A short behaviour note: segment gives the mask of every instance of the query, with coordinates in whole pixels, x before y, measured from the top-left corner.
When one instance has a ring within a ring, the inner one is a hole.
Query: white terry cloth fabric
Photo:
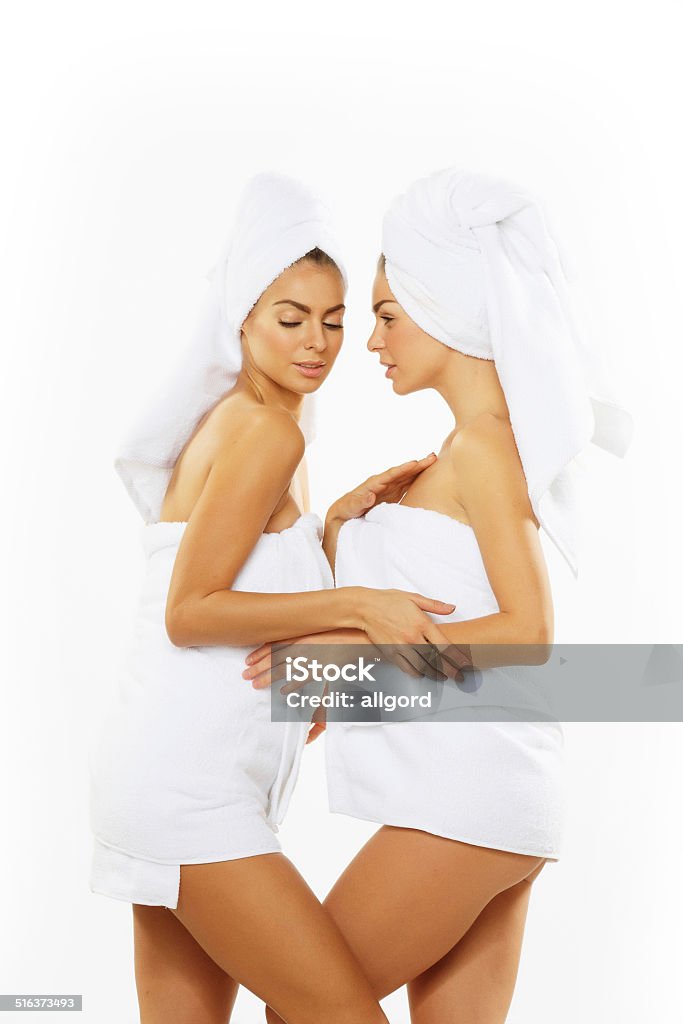
[[[207,276],[210,281],[194,335],[178,363],[138,415],[116,450],[114,464],[145,523],[157,523],[174,464],[203,415],[234,385],[242,363],[240,332],[242,323],[265,289],[289,266],[316,246],[326,252],[339,267],[346,290],[348,283],[328,207],[306,185],[286,175],[265,172],[252,177],[241,195],[230,234],[219,259]],[[314,437],[312,394],[304,400],[301,425],[308,442]]]
[[[417,829],[480,846],[558,860],[561,852],[565,803],[564,733],[560,721],[525,721],[524,707],[535,706],[511,673],[510,691],[503,710],[495,711],[504,721],[487,721],[486,697],[472,697],[471,708],[464,699],[457,721],[328,722],[326,733],[326,764],[330,811],[385,824]],[[457,604],[451,616],[429,615],[436,622],[463,621],[497,612],[499,608],[487,576],[473,528],[439,512],[392,503],[380,503],[360,518],[347,521],[339,531],[335,571],[336,585],[405,589]],[[488,670],[500,681],[507,670]]]
[[[212,862],[279,851],[278,825],[283,819],[295,784],[309,726],[301,722],[271,722],[269,690],[255,690],[241,675],[249,648],[228,646],[174,647],[165,629],[165,605],[173,567],[186,522],[160,522],[141,526],[146,570],[132,635],[118,666],[115,691],[90,749],[90,823],[94,838],[90,891],[141,904],[177,907],[180,864]],[[233,589],[256,592],[297,592],[333,587],[332,574],[321,547],[322,523],[317,515],[306,513],[281,533],[263,533],[234,581]]]
[[[383,221],[382,242],[388,283],[405,312],[431,337],[466,354],[495,361],[535,515],[574,573],[578,576],[577,457],[590,441],[621,458],[629,447],[633,426],[630,415],[609,396],[598,351],[588,348],[578,332],[557,246],[548,229],[539,203],[524,190],[505,181],[451,167],[417,180],[390,204]]]

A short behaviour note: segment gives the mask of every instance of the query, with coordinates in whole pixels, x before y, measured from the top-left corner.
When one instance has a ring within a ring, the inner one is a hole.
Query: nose
[[[383,349],[385,346],[383,340],[380,335],[377,324],[373,329],[366,346],[368,351],[372,352]]]
[[[306,339],[304,346],[307,350],[310,349],[317,352],[324,351],[328,344],[324,328],[322,324],[313,323]]]

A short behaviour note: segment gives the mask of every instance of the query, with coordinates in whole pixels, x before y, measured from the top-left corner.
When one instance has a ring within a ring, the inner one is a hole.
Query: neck
[[[434,387],[450,408],[457,426],[463,426],[480,415],[487,412],[509,421],[509,410],[498,376],[494,361],[466,355],[453,350],[449,357],[448,363]]]
[[[286,410],[299,422],[303,406],[304,396],[283,387],[254,367],[244,363],[236,381],[236,388],[255,394],[266,405]]]

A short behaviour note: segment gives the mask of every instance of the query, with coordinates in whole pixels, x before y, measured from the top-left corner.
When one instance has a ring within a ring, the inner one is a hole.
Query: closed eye
[[[296,327],[301,325],[301,321],[296,322],[292,322],[278,321],[281,325],[287,328],[291,328]],[[333,324],[324,322],[324,326],[334,330],[343,330],[343,324]]]
[[[382,315],[380,318],[386,322],[391,322],[394,318],[387,315]]]

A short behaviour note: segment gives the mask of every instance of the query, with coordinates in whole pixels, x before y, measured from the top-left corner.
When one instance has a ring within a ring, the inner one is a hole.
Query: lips
[[[322,361],[309,361],[305,362],[297,363],[294,364],[297,368],[304,376],[314,378],[320,376],[323,371],[326,364]]]
[[[385,377],[390,377],[392,372],[396,368],[396,364],[380,362],[380,365],[387,367],[385,374]]]

